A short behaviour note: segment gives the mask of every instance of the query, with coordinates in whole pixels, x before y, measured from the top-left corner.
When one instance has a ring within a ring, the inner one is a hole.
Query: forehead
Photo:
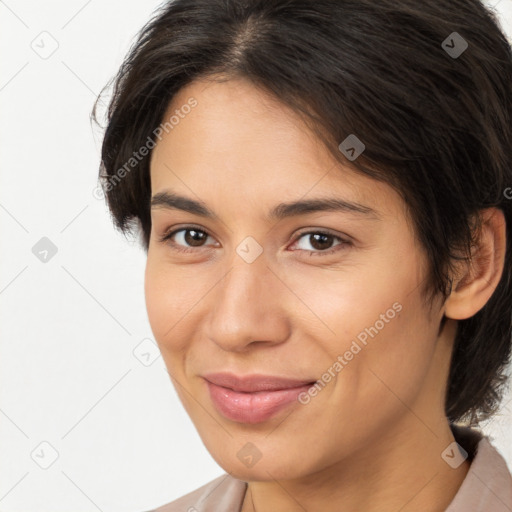
[[[163,133],[151,155],[151,176],[152,194],[168,189],[188,195],[194,195],[205,201],[211,199],[219,204],[235,200],[233,190],[239,199],[255,205],[269,206],[282,201],[321,196],[336,196],[368,205],[385,215],[405,215],[405,207],[399,195],[388,185],[356,172],[335,159],[314,133],[310,131],[299,116],[287,106],[244,79],[233,79],[221,82],[210,80],[195,81],[180,90],[171,101],[161,123],[172,120],[171,127]]]

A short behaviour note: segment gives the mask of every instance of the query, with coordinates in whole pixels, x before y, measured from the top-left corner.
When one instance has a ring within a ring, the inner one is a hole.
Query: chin
[[[260,457],[251,467],[251,461],[247,461],[247,465],[243,462],[245,452],[244,448],[236,450],[234,458],[232,454],[212,455],[216,462],[228,473],[235,478],[244,481],[258,481],[289,480],[302,477],[308,474],[307,468],[302,465],[304,461],[302,455],[298,460],[288,459],[284,458],[284,453],[274,452],[266,458],[263,452]]]

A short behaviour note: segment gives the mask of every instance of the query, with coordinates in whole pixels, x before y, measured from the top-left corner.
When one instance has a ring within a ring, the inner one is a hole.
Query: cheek
[[[399,307],[388,309],[381,309],[379,305],[368,310],[375,312],[371,316],[367,313],[358,317],[358,327],[352,321],[350,337],[344,339],[346,367],[341,371],[335,392],[342,409],[351,410],[355,417],[367,423],[369,429],[373,425],[382,425],[407,412],[424,390],[435,352],[436,329],[427,319],[419,295],[415,293],[406,295],[394,294],[390,295],[390,301],[395,300],[394,305]],[[379,318],[381,311],[388,322]],[[370,418],[367,411],[372,411]]]
[[[380,262],[368,261],[363,264],[345,262],[344,266],[334,270],[303,266],[299,272],[289,272],[282,277],[292,291],[295,309],[299,306],[302,314],[294,314],[297,327],[302,330],[307,329],[324,347],[331,356],[336,357],[350,348],[352,341],[358,339],[363,347],[365,342],[380,338],[385,331],[389,331],[391,323],[396,325],[405,307],[409,310],[411,292],[417,284],[414,266],[396,271],[393,264],[383,264],[384,256]],[[386,260],[393,261],[391,256]],[[300,304],[295,297],[300,299]]]
[[[412,403],[426,381],[428,372],[430,371],[436,347],[437,333],[436,325],[429,320],[419,293],[415,292],[402,299],[403,308],[398,318],[390,323],[384,330],[378,344],[368,357],[368,365],[374,373],[376,378],[381,380],[379,384],[385,393],[394,394],[406,403]]]
[[[395,258],[383,258],[378,262],[360,269],[352,268],[342,272],[328,272],[319,280],[318,272],[304,273],[292,283],[297,296],[302,297],[311,312],[307,312],[308,321],[303,317],[301,330],[308,331],[309,339],[314,339],[323,354],[323,367],[317,365],[316,370],[322,372],[337,372],[338,378],[335,387],[340,401],[348,400],[347,408],[354,409],[354,396],[362,411],[384,408],[393,402],[399,402],[392,392],[405,400],[412,400],[424,380],[433,356],[437,331],[429,319],[421,299],[419,283],[423,283],[420,267],[413,258],[406,259],[400,266],[395,265]],[[333,368],[336,361],[341,364]]]
[[[145,297],[148,319],[155,338],[162,351],[182,351],[185,347],[185,341],[190,337],[186,330],[194,327],[189,325],[192,310],[205,294],[208,287],[193,275],[193,269],[167,265],[148,251],[148,255],[145,273]]]
[[[340,439],[340,452],[336,452],[336,456],[342,455],[348,446],[356,447],[364,445],[370,439],[379,437],[381,432],[398,419],[410,415],[410,409],[417,410],[414,404],[425,391],[425,383],[433,360],[436,330],[426,321],[419,298],[413,294],[400,294],[397,289],[392,293],[368,299],[364,307],[346,308],[338,318],[337,340],[326,347],[330,355],[320,372],[327,372],[337,360],[340,365],[333,369],[337,376],[306,407],[311,407],[309,417],[317,429],[324,432],[327,439]],[[385,313],[388,323],[380,319],[380,314]],[[342,356],[342,362],[338,361],[338,356]],[[336,319],[332,315],[331,322]]]

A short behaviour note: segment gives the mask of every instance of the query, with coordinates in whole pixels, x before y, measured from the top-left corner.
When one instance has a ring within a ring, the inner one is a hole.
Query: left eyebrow
[[[369,207],[356,202],[349,201],[339,198],[318,198],[316,199],[304,200],[286,203],[280,203],[270,211],[267,218],[271,221],[283,219],[287,217],[294,216],[323,211],[333,211],[343,213],[354,213],[367,218],[371,218],[375,220],[381,220],[381,215],[375,210]]]
[[[303,200],[278,204],[266,215],[269,222],[280,220],[289,217],[303,215],[323,211],[332,211],[346,213],[354,213],[364,218],[376,220],[381,220],[381,215],[375,210],[365,205],[339,198],[315,198],[317,199]],[[166,191],[155,194],[151,200],[151,208],[165,208],[182,210],[197,215],[216,220],[220,218],[202,202],[170,192]]]

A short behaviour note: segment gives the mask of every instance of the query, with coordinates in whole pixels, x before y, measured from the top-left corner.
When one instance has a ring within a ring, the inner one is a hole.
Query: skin
[[[151,194],[170,191],[204,203],[220,217],[218,221],[179,210],[161,207],[152,208],[152,227],[145,277],[145,292],[149,322],[177,392],[212,457],[226,472],[249,483],[242,512],[278,510],[285,512],[312,510],[351,512],[442,511],[449,505],[470,468],[468,460],[453,470],[440,455],[454,440],[443,410],[451,350],[458,319],[470,317],[484,306],[499,282],[503,267],[505,240],[504,218],[499,210],[488,209],[479,253],[490,258],[476,257],[474,271],[462,265],[451,295],[443,305],[439,300],[430,314],[419,293],[425,278],[426,257],[411,227],[403,201],[391,187],[356,173],[336,161],[290,109],[244,80],[232,79],[223,83],[196,81],[181,90],[169,106],[166,118],[193,96],[199,104],[158,142],[151,156]],[[396,302],[403,307],[307,405],[295,404],[264,423],[252,425],[227,420],[215,409],[201,374],[225,370],[242,375],[255,373],[318,380],[365,328],[372,326]],[[341,197],[376,209],[379,218],[338,211],[315,212],[270,222],[264,217],[277,203],[323,197]],[[248,236],[253,237],[264,251],[251,264],[240,257],[235,248]],[[249,469],[236,455],[250,441],[261,454],[261,459]],[[166,233],[191,225],[207,233],[194,246],[190,231],[180,231],[167,241],[158,240]],[[333,233],[322,249],[306,231]],[[192,250],[186,254],[173,249],[171,244]],[[443,313],[449,318],[438,336]]]

